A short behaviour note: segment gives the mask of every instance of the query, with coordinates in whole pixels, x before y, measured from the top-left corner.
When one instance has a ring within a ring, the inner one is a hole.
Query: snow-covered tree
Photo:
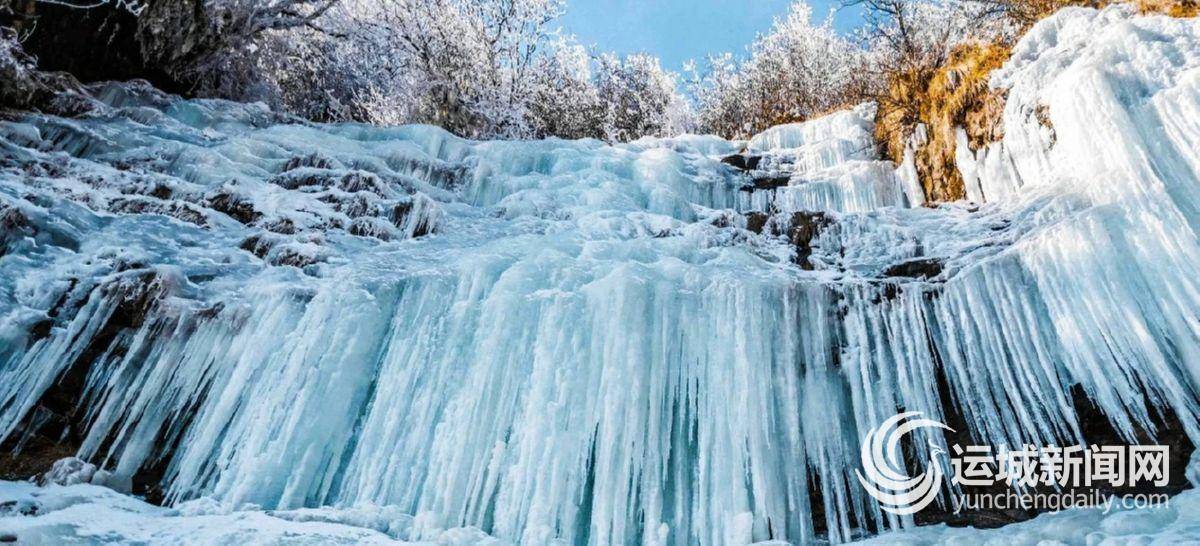
[[[604,109],[603,124],[605,138],[616,141],[628,141],[643,136],[666,136],[672,128],[672,108],[679,108],[676,88],[675,75],[663,70],[657,57],[644,54],[634,54],[621,58],[608,52],[597,57],[596,91]]]
[[[536,136],[556,136],[564,138],[604,138],[605,111],[594,83],[591,57],[583,46],[561,36],[551,47],[551,53],[542,58],[535,72],[532,99],[529,106],[530,122],[535,129]]]
[[[275,109],[320,121],[356,120],[382,124],[431,123],[472,138],[585,137],[627,140],[646,135],[662,135],[692,129],[690,105],[676,89],[676,75],[663,70],[657,59],[643,54],[622,58],[591,54],[571,37],[562,36],[553,22],[564,10],[564,0],[97,0],[88,4],[60,1],[73,7],[115,10],[135,14],[138,30],[132,50],[141,52],[149,68],[160,69],[177,79],[171,85],[201,95],[267,103]],[[58,5],[60,0],[27,0]]]
[[[996,2],[968,0],[851,0],[848,5],[861,5],[864,9],[864,24],[858,32],[870,48],[876,69],[891,71],[921,67],[936,67],[944,63],[950,52],[957,45],[970,40],[989,41],[1011,37],[1016,28]]]
[[[860,67],[865,60],[862,50],[836,33],[829,20],[819,24],[813,21],[811,8],[804,2],[795,2],[785,17],[776,20],[768,33],[758,37],[749,49],[749,58],[739,64],[730,54],[709,57],[705,75],[692,78],[691,90],[699,108],[700,130],[732,137],[744,137],[776,124],[801,120],[860,99],[865,88]]]
[[[244,48],[244,55],[234,56],[212,94],[267,102],[280,109],[323,120],[349,119],[380,123],[432,123],[473,138],[584,137],[627,140],[646,135],[662,135],[691,129],[691,109],[676,87],[677,76],[662,69],[656,57],[633,55],[623,59],[608,55],[591,55],[571,37],[560,35],[551,23],[563,10],[562,0],[345,0],[312,25],[270,35]]]

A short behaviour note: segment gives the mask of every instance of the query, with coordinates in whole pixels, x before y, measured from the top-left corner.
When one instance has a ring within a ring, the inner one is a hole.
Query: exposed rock
[[[937,258],[922,258],[904,262],[890,266],[880,274],[886,277],[899,277],[922,278],[929,279],[937,276],[943,271],[943,261]]]
[[[396,204],[393,208],[389,218],[396,227],[402,229],[409,227],[410,217],[413,214],[414,206],[413,202],[401,202]],[[411,228],[411,236],[415,238],[430,234],[434,231],[434,227],[425,216],[416,220],[417,224]]]
[[[436,159],[430,160],[412,157],[398,161],[393,165],[389,164],[395,171],[424,180],[437,187],[453,191],[463,187],[472,169],[468,165],[461,163],[447,163]],[[388,183],[394,186],[403,187],[408,194],[414,191],[410,180],[405,177],[389,177]]]
[[[0,203],[0,232],[5,232],[32,227],[27,217],[14,207]]]
[[[353,194],[348,196],[332,198],[330,199],[334,204],[335,209],[351,218],[357,218],[365,216],[376,216],[379,212],[379,206],[365,195],[361,194]]]
[[[1187,488],[1186,464],[1195,448],[1183,429],[1182,420],[1167,408],[1153,418],[1154,432],[1139,428],[1133,443],[1168,445],[1170,466],[1167,485],[1161,488],[1146,484],[1135,487],[1114,488],[1109,485],[1068,487],[1060,490],[1050,486],[1040,485],[1027,489],[1026,494],[1049,494],[1088,495],[1098,490],[1102,496],[1130,494],[1161,494],[1174,495]],[[979,528],[995,528],[1033,518],[1045,510],[1026,509],[1015,503],[1009,507],[982,507],[955,513],[948,503],[944,506],[935,503],[914,514],[914,521],[920,525],[943,523],[953,526],[969,526]],[[1079,386],[1071,387],[1070,397],[1075,419],[1080,426],[1080,433],[1086,445],[1119,446],[1129,445],[1132,440],[1123,437],[1104,413]],[[944,373],[939,366],[937,374],[937,386],[945,414],[942,420],[951,429],[944,431],[947,447],[977,445],[985,442],[968,432],[976,429],[966,417],[957,411]],[[989,486],[969,486],[964,492],[973,495],[981,494],[1004,495],[1012,491],[1002,479]],[[903,449],[910,468],[916,468],[918,463],[912,444],[903,441]],[[1074,441],[1069,441],[1066,445],[1074,445]],[[921,448],[925,454],[928,448]]]
[[[721,162],[742,171],[748,171],[757,169],[763,157],[755,155],[739,154],[735,154],[721,158]]]
[[[0,107],[25,110],[34,109],[57,115],[69,117],[85,113],[98,107],[99,103],[90,97],[81,84],[69,74],[57,72],[45,72],[37,70],[35,61],[25,53],[11,29],[0,27]]]
[[[385,221],[377,218],[369,217],[361,217],[352,221],[347,231],[353,235],[367,237],[371,237],[386,241],[392,239],[392,226]]]
[[[360,171],[352,171],[345,174],[339,182],[338,187],[344,191],[352,193],[359,192],[368,192],[384,198],[387,193],[387,189],[383,181],[373,174],[368,172]]]
[[[267,256],[268,262],[273,265],[280,266],[291,266],[303,269],[308,266],[327,261],[328,251],[313,243],[284,243],[276,246]]]
[[[173,193],[172,189],[168,186],[164,184],[156,184],[149,194],[150,196],[165,200],[170,199]]]
[[[293,220],[288,218],[280,218],[269,221],[260,223],[261,227],[271,232],[288,235],[294,234],[298,232],[298,228]]]
[[[291,190],[308,187],[323,188],[329,188],[334,186],[338,179],[338,172],[323,168],[307,167],[294,167],[287,169],[282,173],[271,178],[269,183]]]
[[[966,198],[965,187],[956,160],[959,130],[966,132],[970,151],[974,151],[1000,138],[1004,132],[1002,115],[1007,98],[1004,91],[990,87],[990,75],[1010,58],[1011,46],[1005,43],[970,42],[954,47],[939,67],[918,66],[893,72],[888,76],[886,86],[887,99],[879,102],[874,132],[887,158],[899,164],[905,160],[906,150],[910,152],[927,201],[945,202]]]
[[[0,476],[9,479],[27,479],[45,471],[53,462],[76,454],[82,442],[86,416],[80,408],[80,401],[84,396],[90,369],[102,359],[120,358],[125,352],[130,337],[121,335],[141,326],[158,303],[171,293],[171,283],[152,270],[127,271],[92,290],[88,297],[104,299],[114,304],[110,313],[95,318],[103,321],[90,339],[76,341],[87,343],[75,352],[75,358],[64,366],[63,370],[21,419],[17,426],[0,447]]]
[[[158,214],[171,217],[192,224],[203,227],[208,225],[208,219],[204,211],[195,205],[180,201],[166,201],[150,197],[132,196],[112,199],[108,206],[109,212],[129,214]]]
[[[65,442],[58,439],[38,434],[34,434],[26,437],[19,451],[8,448],[16,446],[16,442],[5,442],[0,452],[0,479],[15,481],[27,480],[46,470],[56,460],[74,455],[78,446],[69,441]],[[0,505],[0,517],[5,512]]]
[[[721,211],[709,219],[710,224],[718,228],[726,228],[734,226],[736,224],[735,219],[737,215],[731,211]]]
[[[802,211],[793,213],[786,234],[788,241],[797,250],[793,261],[804,270],[811,270],[815,267],[809,260],[813,251],[812,243],[824,228],[832,224],[833,220],[823,212],[813,212]]]
[[[305,167],[326,170],[336,169],[342,167],[336,161],[315,152],[305,156],[298,156],[290,158],[284,165],[281,172],[286,172]]]
[[[261,232],[250,236],[243,240],[239,247],[244,250],[248,251],[260,258],[265,258],[275,246],[285,241],[284,237],[266,232]]]
[[[68,315],[72,315],[83,302],[77,298],[73,300],[72,295],[79,282],[77,278],[71,278],[57,300],[46,314],[45,318],[37,322],[28,329],[28,341],[30,345],[50,336],[56,323],[56,319],[66,311]]]
[[[784,174],[772,174],[768,175],[755,176],[752,180],[752,184],[739,188],[743,191],[750,192],[768,190],[774,190],[779,188],[788,186],[790,181],[790,175]]]
[[[751,212],[746,215],[746,229],[757,234],[762,234],[767,223],[771,216],[762,212]]]
[[[1039,104],[1034,112],[1035,117],[1040,125],[1046,129],[1049,135],[1049,145],[1052,147],[1057,141],[1057,135],[1053,124],[1049,114],[1049,107],[1043,104]]]
[[[225,214],[243,224],[249,225],[262,217],[261,213],[255,209],[252,203],[228,189],[222,189],[206,198],[207,207]]]
[[[35,235],[37,230],[23,213],[15,207],[0,203],[0,258],[8,252],[9,245],[22,238]]]

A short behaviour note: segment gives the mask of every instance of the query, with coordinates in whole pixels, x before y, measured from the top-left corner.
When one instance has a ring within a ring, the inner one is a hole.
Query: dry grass
[[[1003,135],[1001,120],[1004,98],[1000,93],[990,90],[988,84],[991,71],[1001,66],[1009,57],[1010,49],[1007,45],[987,44],[968,44],[955,49],[944,65],[935,69],[916,69],[894,73],[889,76],[887,97],[881,103],[876,122],[876,138],[886,149],[888,156],[898,161],[902,159],[905,145],[918,123],[926,125],[927,142],[916,151],[916,167],[928,199],[932,201],[947,201],[966,197],[963,182],[955,164],[956,130],[963,127],[974,150],[998,139]]]
[[[1200,16],[1200,2],[1193,0],[1136,0],[1136,4],[1140,12],[1144,14],[1162,14],[1179,18],[1188,18]]]
[[[936,202],[965,198],[965,188],[955,162],[958,127],[964,128],[973,151],[1004,136],[1001,119],[1005,98],[1002,93],[988,89],[990,73],[1004,64],[1011,52],[1010,44],[981,44],[960,45],[942,66],[901,69],[888,74],[886,94],[880,98],[875,130],[876,139],[886,156],[898,163],[903,159],[905,147],[918,124],[926,125],[927,141],[916,150],[915,163],[927,199]],[[1006,0],[1011,15],[1027,27],[1060,9],[1069,6],[1105,7],[1109,0]],[[1141,13],[1186,18],[1200,16],[1200,0],[1134,0]]]
[[[1003,0],[1011,15],[1027,27],[1041,19],[1052,14],[1062,8],[1070,6],[1079,6],[1101,8],[1113,3],[1109,0]],[[1159,14],[1182,18],[1188,18],[1200,15],[1200,0],[1131,0],[1141,14]]]

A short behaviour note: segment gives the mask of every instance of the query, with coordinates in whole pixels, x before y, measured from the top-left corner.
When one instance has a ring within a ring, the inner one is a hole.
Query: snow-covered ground
[[[1004,140],[961,162],[977,202],[925,207],[912,180],[872,154],[870,105],[762,134],[747,143],[692,136],[608,146],[596,141],[472,142],[433,128],[306,124],[283,118],[254,105],[178,100],[138,86],[108,85],[96,91],[108,107],[76,120],[28,114],[0,126],[0,440],[46,424],[70,427],[81,457],[102,467],[110,485],[158,471],[167,509],[89,485],[41,488],[5,482],[0,531],[54,543],[78,534],[100,541],[311,542],[500,540],[530,544],[741,544],[777,539],[846,541],[865,529],[899,529],[912,521],[883,513],[854,480],[861,434],[902,408],[937,419],[960,414],[982,444],[1082,442],[1071,390],[1078,385],[1123,434],[1151,426],[1156,408],[1170,409],[1194,443],[1200,436],[1200,154],[1200,27],[1195,20],[1137,17],[1117,6],[1103,11],[1069,9],[1041,23],[1024,38],[994,82],[1008,88]],[[998,532],[920,528],[879,540],[1085,541],[1085,525],[1118,536],[1148,532],[1197,539],[1194,493],[1183,493],[1169,515],[1061,513]],[[750,174],[719,162],[744,147],[763,160]],[[78,397],[80,412],[63,417],[46,408],[45,398]],[[952,398],[938,394],[938,376],[944,376]]]
[[[281,544],[424,544],[444,546],[497,546],[513,542],[488,536],[476,528],[448,529],[425,541],[413,542],[405,540],[414,524],[412,517],[393,508],[373,506],[280,510],[249,509],[232,511],[207,498],[186,502],[173,509],[158,507],[99,486],[83,484],[40,488],[26,483],[0,482],[0,536],[18,536],[21,544],[56,546],[71,543],[276,545]],[[1059,545],[1189,544],[1200,540],[1200,491],[1190,490],[1174,497],[1169,505],[1154,509],[1117,509],[1105,514],[1100,508],[1077,509],[1045,514],[1032,520],[996,529],[981,530],[933,525],[888,533],[853,544],[909,546],[973,544],[1014,545],[1054,544]],[[783,543],[763,542],[761,546]]]
[[[159,507],[99,486],[87,484],[41,487],[19,482],[0,482],[0,536],[18,537],[20,544],[42,544],[50,546],[73,543],[172,544],[347,544],[409,544],[472,545],[504,544],[478,530],[466,528],[443,531],[430,541],[418,543],[399,540],[407,535],[413,519],[393,508],[373,507],[307,509],[272,511],[250,509],[235,511],[223,509],[208,499],[186,502],[173,509]]]

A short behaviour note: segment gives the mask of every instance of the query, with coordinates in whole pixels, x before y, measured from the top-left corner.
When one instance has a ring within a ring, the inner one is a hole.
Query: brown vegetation
[[[889,157],[898,162],[903,159],[905,147],[918,124],[925,124],[927,137],[915,150],[916,166],[928,200],[947,201],[965,197],[963,182],[955,164],[956,131],[960,127],[964,128],[973,150],[1002,137],[1001,115],[1004,103],[1003,93],[989,89],[988,81],[991,72],[1002,65],[1010,53],[1010,47],[1003,44],[973,44],[961,45],[951,53],[946,63],[936,68],[917,67],[888,74],[886,95],[881,98],[876,121],[876,138]]]
[[[1107,0],[992,0],[1004,7],[1011,17],[1027,27],[1063,8],[1073,6],[1102,8],[1115,2]],[[1200,14],[1200,3],[1196,0],[1132,0],[1134,4],[1142,14],[1160,14],[1182,18],[1194,17]]]
[[[1136,4],[1140,12],[1144,14],[1162,14],[1179,18],[1188,18],[1200,16],[1200,1],[1194,0],[1137,0]]]
[[[988,82],[992,71],[1002,66],[1011,53],[1011,43],[968,43],[957,46],[939,67],[917,64],[885,74],[886,86],[879,101],[875,132],[877,142],[887,157],[899,163],[919,124],[926,127],[926,138],[914,143],[916,168],[927,198],[931,201],[947,201],[965,198],[965,189],[955,161],[958,127],[964,129],[972,151],[1003,137],[1002,115],[1005,97],[1002,90],[990,90]],[[994,0],[1005,14],[1025,29],[1062,8],[1072,6],[1101,8],[1111,3],[1106,0]],[[1200,14],[1200,0],[1135,0],[1139,11],[1145,14],[1163,14],[1175,17],[1194,17]]]

